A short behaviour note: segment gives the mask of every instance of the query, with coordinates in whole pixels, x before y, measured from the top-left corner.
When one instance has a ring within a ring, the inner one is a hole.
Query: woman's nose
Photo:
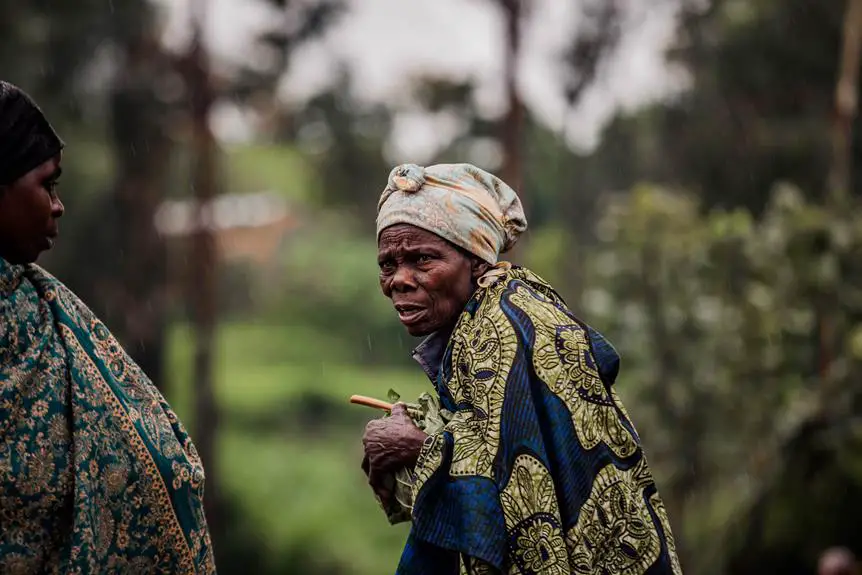
[[[395,291],[408,291],[412,289],[415,289],[416,285],[412,271],[407,266],[399,266],[393,275],[392,284],[392,289]]]
[[[58,218],[62,217],[65,211],[65,207],[63,203],[59,198],[55,198],[52,202],[52,206],[51,207],[52,211],[52,215],[54,218]]]

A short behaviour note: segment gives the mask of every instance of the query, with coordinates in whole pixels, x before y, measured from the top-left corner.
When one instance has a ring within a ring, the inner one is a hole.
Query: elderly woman
[[[191,440],[162,396],[97,318],[64,285],[33,263],[41,253],[52,246],[64,208],[57,193],[63,144],[32,99],[15,86],[0,81],[0,573],[11,575],[54,573],[214,574],[214,561],[202,505],[204,472]]]
[[[384,479],[406,467],[412,480],[412,529],[397,572],[401,574],[661,574],[681,573],[668,520],[634,428],[612,386],[618,373],[619,357],[605,338],[572,315],[554,289],[532,272],[499,260],[528,226],[518,196],[503,181],[469,164],[422,167],[407,164],[394,169],[379,202],[377,224],[381,286],[410,335],[427,337],[413,354],[435,386],[442,406],[453,415],[442,430],[429,436],[418,428],[402,403],[394,406],[390,416],[369,423],[364,436],[365,458],[363,465],[373,489],[385,507],[393,501],[392,484]]]

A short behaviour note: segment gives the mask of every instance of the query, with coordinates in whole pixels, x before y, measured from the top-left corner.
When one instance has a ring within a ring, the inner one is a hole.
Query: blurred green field
[[[253,564],[221,566],[224,572],[317,573],[373,575],[395,571],[408,526],[391,527],[377,505],[361,470],[361,435],[366,422],[380,413],[347,403],[352,393],[384,398],[391,387],[408,398],[431,388],[419,366],[397,367],[361,361],[357,350],[385,345],[369,322],[369,314],[353,316],[354,324],[336,332],[308,325],[307,307],[325,304],[310,303],[276,312],[277,317],[290,317],[296,325],[226,321],[219,326],[214,364],[216,394],[221,413],[217,464],[219,489],[243,525],[227,526],[240,540],[228,544],[253,547],[245,553]],[[353,305],[357,288],[362,291],[359,301],[378,293],[373,248],[356,242],[353,235],[344,236],[345,222],[339,218],[288,256],[288,278],[303,279],[301,293],[320,293],[326,285],[341,286],[334,294],[323,294],[330,311],[343,298]],[[307,162],[296,152],[283,146],[245,145],[229,148],[228,188],[238,193],[268,189],[276,191],[298,205],[308,205],[315,193]],[[189,429],[194,427],[192,376],[193,338],[188,326],[179,325],[170,330],[165,393]],[[379,356],[396,363],[410,350],[408,343],[398,349],[383,349]],[[308,249],[309,245],[327,246],[322,252]],[[376,309],[389,309],[375,300]],[[325,318],[314,313],[312,320]],[[243,555],[232,550],[230,557]],[[318,224],[327,220],[320,214]]]
[[[244,193],[268,190],[275,191],[289,200],[301,203],[309,203],[315,196],[314,178],[308,163],[299,152],[288,146],[257,144],[230,145],[226,150],[227,168],[226,172],[228,189],[234,193]]]
[[[266,562],[286,562],[293,557],[310,558],[327,572],[375,575],[394,571],[407,531],[406,526],[390,527],[373,498],[360,469],[361,453],[360,439],[365,422],[377,414],[365,408],[348,404],[347,399],[354,392],[384,398],[391,387],[409,398],[431,388],[420,369],[358,366],[350,362],[349,354],[339,353],[339,340],[306,327],[240,323],[227,323],[220,326],[216,354],[217,397],[224,416],[219,434],[219,482],[223,492],[239,510],[259,539],[256,543]],[[193,426],[191,376],[192,342],[188,328],[176,327],[171,334],[167,396],[188,427]]]

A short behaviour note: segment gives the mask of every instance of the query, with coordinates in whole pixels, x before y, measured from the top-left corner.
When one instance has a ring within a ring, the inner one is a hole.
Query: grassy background
[[[217,354],[217,396],[223,415],[218,441],[219,453],[218,471],[221,490],[247,523],[242,529],[252,531],[260,561],[292,563],[290,572],[299,573],[294,557],[302,557],[329,572],[376,575],[394,570],[407,532],[407,526],[390,526],[375,501],[361,470],[361,435],[366,421],[377,414],[365,408],[349,404],[347,399],[353,392],[383,398],[391,387],[409,398],[431,388],[420,369],[362,366],[350,362],[350,353],[339,353],[339,341],[309,327],[227,322],[220,327]],[[171,332],[168,398],[189,428],[193,425],[191,409],[191,333],[182,325]]]

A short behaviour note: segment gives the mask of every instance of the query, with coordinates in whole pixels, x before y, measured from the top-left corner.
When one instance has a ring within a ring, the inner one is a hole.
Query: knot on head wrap
[[[40,109],[30,96],[19,88],[7,82],[0,80],[0,185],[10,184],[59,153],[64,145]]]
[[[404,164],[393,169],[378,204],[377,229],[378,238],[385,228],[398,224],[409,224],[431,232],[441,237],[492,264],[496,264],[500,255],[512,248],[528,226],[521,202],[515,191],[497,177],[470,164],[442,164],[424,168],[414,164]]]
[[[390,174],[388,184],[388,188],[409,193],[418,192],[425,183],[425,169],[415,164],[404,164],[394,168]]]

